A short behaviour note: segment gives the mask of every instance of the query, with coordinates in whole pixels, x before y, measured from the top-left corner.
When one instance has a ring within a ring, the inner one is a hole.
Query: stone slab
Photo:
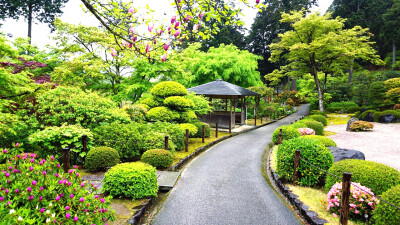
[[[159,190],[163,191],[167,191],[171,190],[174,186],[180,175],[180,172],[165,171],[161,171],[161,172],[157,179],[158,181],[159,186]]]

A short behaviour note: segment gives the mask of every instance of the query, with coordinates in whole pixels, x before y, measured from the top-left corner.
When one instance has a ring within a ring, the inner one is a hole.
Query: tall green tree
[[[367,30],[357,26],[351,29],[344,29],[344,19],[338,18],[332,19],[330,12],[322,16],[317,12],[304,17],[305,11],[294,11],[289,14],[283,12],[281,22],[287,22],[292,26],[293,30],[279,35],[280,41],[269,46],[271,49],[271,56],[270,61],[275,62],[283,58],[287,60],[288,64],[271,73],[266,75],[266,79],[274,80],[286,75],[293,77],[299,77],[309,73],[313,76],[315,83],[315,88],[318,95],[319,110],[324,112],[324,88],[327,84],[321,83],[321,79],[326,83],[328,80],[328,76],[336,76],[343,75],[343,69],[347,68],[349,59],[354,59],[367,60],[377,64],[383,63],[376,54],[376,52],[371,46],[370,35]]]
[[[385,21],[384,30],[384,36],[386,40],[390,43],[392,43],[392,67],[394,67],[396,62],[395,60],[396,58],[396,44],[400,42],[400,0],[394,0],[394,3],[391,8],[387,10],[387,12],[383,15],[384,23]]]
[[[376,48],[380,56],[384,57],[389,50],[392,43],[385,42],[385,38],[383,34],[384,21],[383,16],[386,12],[393,4],[393,0],[333,0],[329,10],[332,14],[333,19],[338,16],[343,18],[347,18],[345,25],[345,29],[351,28],[355,26],[359,26],[369,28],[371,33],[375,35],[370,39],[376,43]]]
[[[7,18],[18,19],[22,17],[27,20],[28,24],[28,35],[29,39],[32,38],[32,21],[36,20],[42,23],[47,23],[51,27],[56,17],[59,17],[62,13],[61,7],[69,0],[2,0],[1,5],[0,18],[4,19]],[[29,44],[31,41],[29,40]]]
[[[316,4],[316,0],[267,0],[263,3],[268,7],[264,10],[257,13],[248,36],[246,37],[247,41],[247,48],[251,53],[264,57],[258,61],[258,70],[262,76],[272,72],[272,71],[280,66],[278,62],[273,63],[267,60],[270,58],[271,54],[269,46],[273,42],[278,40],[278,34],[292,29],[289,24],[280,22],[281,18],[281,13],[284,12],[288,13],[293,10],[309,9],[312,5]]]

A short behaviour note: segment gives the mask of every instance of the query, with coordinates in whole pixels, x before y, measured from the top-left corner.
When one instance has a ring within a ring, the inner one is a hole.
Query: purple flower
[[[202,19],[204,15],[205,14],[201,13],[199,15],[200,20],[202,20]]]
[[[60,200],[60,196],[56,196],[55,201],[59,201]]]
[[[15,146],[15,148],[18,148],[20,145],[20,143],[16,143]]]
[[[178,20],[175,24],[175,29],[177,29],[179,27],[180,23]]]
[[[33,180],[32,183],[33,186],[36,186],[37,182],[36,180]]]
[[[94,189],[97,189],[98,187],[98,185],[94,185]]]
[[[193,27],[193,31],[196,32],[198,31],[200,25],[199,24],[195,24]]]
[[[136,42],[137,40],[137,36],[135,35],[132,39],[133,42]]]
[[[106,199],[102,198],[99,200],[103,203],[106,201],[104,200]]]
[[[32,163],[34,163],[35,159],[33,158],[31,158],[30,161]]]
[[[147,43],[145,50],[146,53],[148,53],[150,49],[150,45],[148,44]]]
[[[40,191],[43,191],[44,189],[44,187],[40,187]]]
[[[114,57],[117,55],[117,51],[113,48],[111,48],[111,56]]]
[[[31,192],[32,190],[31,186],[30,188],[29,186],[27,189],[28,192]]]
[[[148,31],[151,32],[152,32],[153,28],[154,28],[154,24],[149,24],[148,27]]]
[[[71,208],[69,206],[65,206],[65,210],[69,210]]]
[[[174,15],[171,19],[171,24],[173,24],[176,20],[176,16]]]
[[[57,164],[57,168],[60,168],[60,164]]]
[[[69,170],[68,173],[71,174],[75,171],[73,170]]]
[[[84,202],[85,200],[82,196],[80,199],[81,202]]]
[[[165,43],[164,46],[164,50],[167,51],[170,45],[170,42],[169,41]]]
[[[54,156],[51,156],[51,160],[54,160]]]
[[[163,62],[166,61],[166,54],[163,54],[161,57],[161,59]]]
[[[45,211],[45,208],[41,208],[40,211],[42,213],[46,212]]]
[[[71,182],[68,182],[67,185],[70,186],[71,186]]]
[[[66,216],[65,214],[66,219],[69,219],[70,217],[70,213],[66,213]]]
[[[0,195],[0,201],[4,201],[4,197],[1,197]]]
[[[63,184],[64,181],[63,180],[59,180],[59,184]]]
[[[79,177],[79,173],[76,173],[76,176]]]
[[[135,12],[134,8],[129,8],[128,13],[133,14]]]
[[[177,30],[174,35],[176,37],[180,34],[180,30]]]
[[[30,169],[28,170],[33,171],[33,167],[32,166],[28,168]]]
[[[8,201],[7,204],[7,206],[11,205],[11,201]]]
[[[28,201],[33,200],[34,196],[32,195],[28,197],[30,198],[27,200],[30,200]]]
[[[5,175],[7,178],[11,175],[7,172],[6,171]]]
[[[85,185],[85,183],[83,181],[81,184],[81,187],[84,187]]]
[[[70,194],[70,198],[73,198],[75,196],[72,194]]]
[[[8,194],[9,193],[9,189],[5,189],[5,193]]]
[[[260,0],[256,0],[256,4],[259,4],[260,2]]]
[[[62,192],[60,195],[61,198],[64,196]]]
[[[95,199],[96,199],[100,196],[97,195],[95,195]]]
[[[18,193],[19,191],[19,189],[16,189],[15,192]]]
[[[59,174],[57,173],[54,174],[56,175],[54,176],[59,177]]]
[[[75,216],[74,219],[75,222],[79,221],[78,220],[78,216]]]
[[[10,165],[9,170],[12,170],[14,168],[11,166]]]
[[[39,198],[39,200],[40,202],[43,198],[41,195]]]
[[[3,153],[8,153],[8,150],[7,149],[3,149]]]

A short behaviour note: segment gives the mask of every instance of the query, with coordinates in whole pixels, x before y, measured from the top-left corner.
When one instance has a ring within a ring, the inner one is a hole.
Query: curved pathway
[[[236,224],[277,224],[281,225],[286,224],[290,225],[301,224],[297,217],[285,204],[265,180],[261,172],[261,157],[267,145],[271,140],[273,131],[279,126],[293,122],[308,112],[308,105],[302,105],[296,113],[277,122],[244,134],[236,136],[220,143],[196,158],[183,171],[179,180],[166,199],[162,208],[155,217],[152,224],[163,225],[227,224],[231,225]]]

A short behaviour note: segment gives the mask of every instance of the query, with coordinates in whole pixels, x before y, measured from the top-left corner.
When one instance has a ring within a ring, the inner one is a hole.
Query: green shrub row
[[[324,136],[314,135],[305,135],[298,138],[300,138],[311,139],[319,141],[320,143],[327,147],[330,146],[338,147],[337,146],[337,145],[333,140],[329,138]]]
[[[118,151],[112,148],[104,146],[100,147],[96,147],[90,150],[87,155],[85,161],[85,168],[89,171],[95,171],[106,170],[107,167],[111,167],[117,165],[120,161],[120,159]]]
[[[151,149],[153,150],[149,150],[144,153],[141,158],[142,161],[151,165],[158,169],[166,168],[170,166],[171,165],[173,161],[173,157],[170,151],[162,149]]]

